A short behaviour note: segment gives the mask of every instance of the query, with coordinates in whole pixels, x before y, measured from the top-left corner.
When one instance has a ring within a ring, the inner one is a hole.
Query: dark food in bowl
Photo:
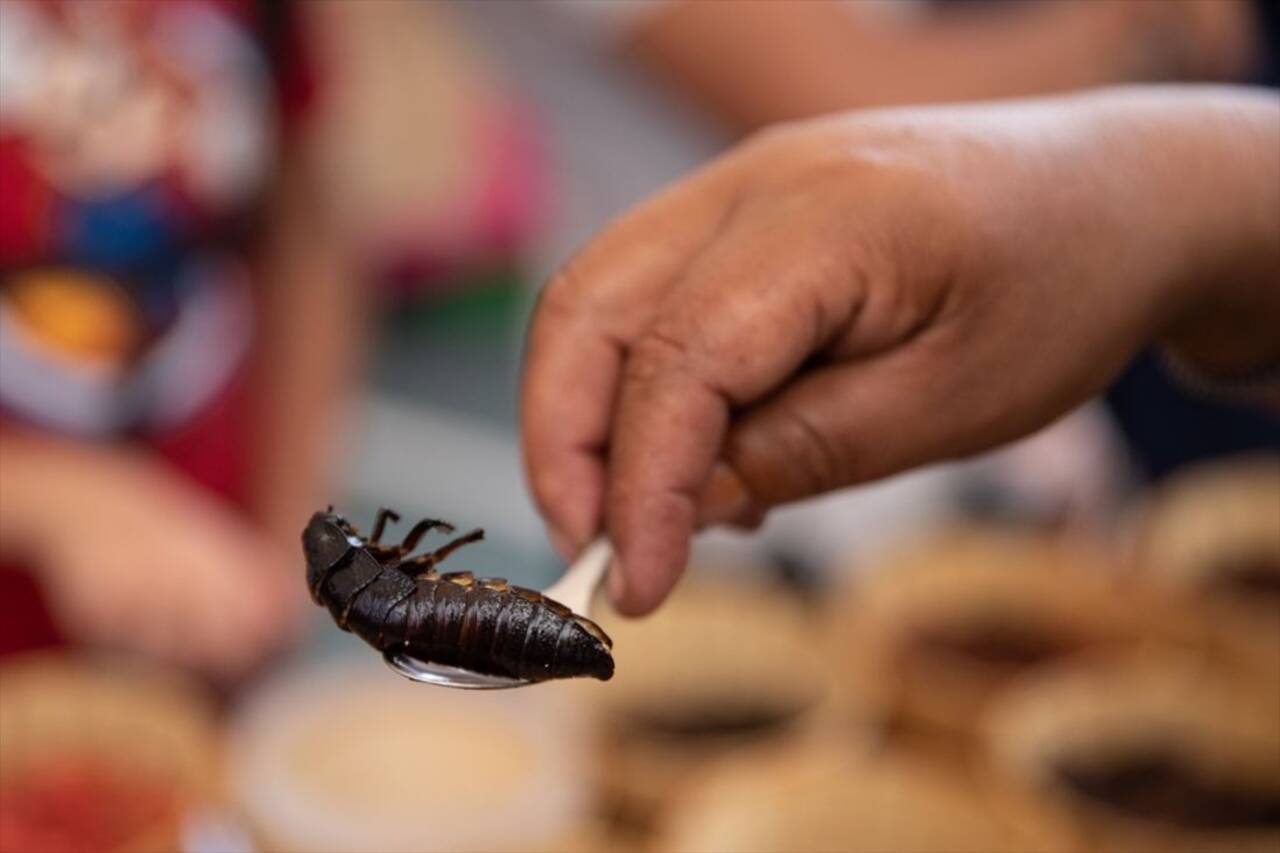
[[[1211,780],[1169,751],[1152,750],[1123,756],[1113,756],[1106,763],[1059,762],[1055,769],[1058,781],[1077,793],[1131,816],[1191,829],[1219,829],[1280,827],[1280,791],[1247,790],[1242,786]]]
[[[1031,624],[990,619],[967,624],[923,627],[912,639],[915,652],[930,652],[941,651],[958,655],[995,668],[1016,670],[1035,665],[1078,651],[1084,644],[1073,637],[1068,637]]]
[[[1268,555],[1262,554],[1245,558],[1220,561],[1217,569],[1212,575],[1207,584],[1210,591],[1228,597],[1236,597],[1264,601],[1280,609],[1280,565]]]
[[[677,712],[631,711],[621,723],[631,732],[642,737],[676,741],[694,741],[757,737],[780,732],[797,719],[805,709],[801,707],[767,707],[762,705],[726,704],[711,704],[698,708],[682,708]]]

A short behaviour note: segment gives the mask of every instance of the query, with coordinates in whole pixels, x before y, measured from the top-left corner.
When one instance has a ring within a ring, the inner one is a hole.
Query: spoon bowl
[[[575,613],[589,618],[592,601],[609,565],[613,552],[608,541],[602,537],[595,540],[583,550],[560,579],[543,592],[544,596],[562,604]],[[424,661],[398,649],[384,653],[384,660],[389,668],[404,677],[417,682],[458,689],[485,690],[527,686],[538,682],[512,677],[486,674],[452,666]]]

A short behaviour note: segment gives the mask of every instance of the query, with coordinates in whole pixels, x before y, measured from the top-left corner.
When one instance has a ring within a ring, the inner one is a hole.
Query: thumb
[[[990,435],[982,412],[991,410],[985,390],[970,394],[950,386],[940,365],[906,347],[865,361],[828,366],[801,376],[784,391],[731,422],[723,453],[724,466],[702,494],[701,516],[708,520],[750,523],[768,508],[897,473],[917,466],[976,451],[995,443],[1002,437]]]

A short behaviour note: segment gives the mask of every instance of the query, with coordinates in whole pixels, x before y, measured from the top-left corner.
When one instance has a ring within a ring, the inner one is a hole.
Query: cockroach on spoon
[[[399,545],[380,544],[387,521],[399,522],[397,513],[382,508],[367,539],[331,508],[313,515],[302,535],[308,586],[316,603],[327,607],[338,626],[357,635],[384,654],[402,651],[422,661],[461,668],[479,673],[532,682],[586,676],[608,681],[614,672],[610,638],[595,623],[535,591],[512,585],[502,579],[477,579],[469,572],[437,573],[436,566],[458,548],[483,538],[483,531],[475,530],[417,557],[409,556],[424,536],[433,529],[448,533],[455,528],[437,519],[423,519],[410,530]]]

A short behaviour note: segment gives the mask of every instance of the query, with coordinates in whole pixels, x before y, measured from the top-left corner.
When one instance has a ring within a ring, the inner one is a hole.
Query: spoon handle
[[[612,560],[613,550],[607,539],[602,536],[590,543],[579,555],[558,581],[542,593],[546,596],[564,605],[575,613],[585,616],[589,615],[592,600]]]

